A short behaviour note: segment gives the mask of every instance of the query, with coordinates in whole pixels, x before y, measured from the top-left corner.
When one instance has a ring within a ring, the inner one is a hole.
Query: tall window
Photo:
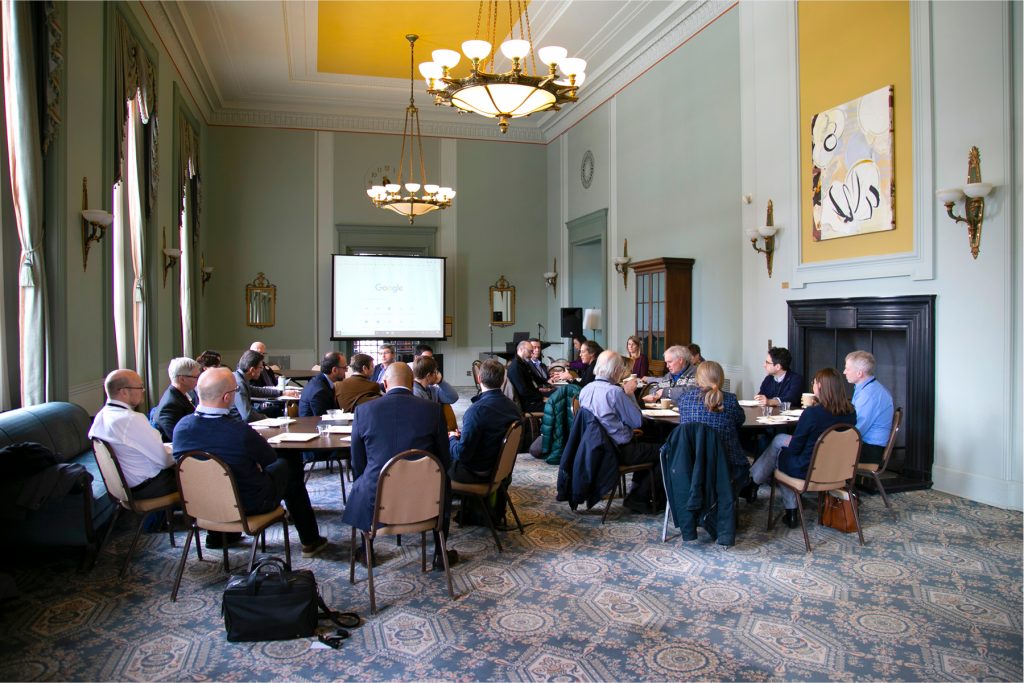
[[[191,123],[179,109],[178,144],[178,183],[180,212],[179,216],[180,276],[180,309],[182,353],[188,357],[195,357],[194,341],[195,337],[194,315],[195,311],[195,288],[194,257],[199,235],[199,191],[200,187],[199,164],[199,139]]]

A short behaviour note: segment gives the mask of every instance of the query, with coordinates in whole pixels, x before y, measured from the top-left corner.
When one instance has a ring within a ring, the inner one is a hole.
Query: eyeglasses
[[[197,380],[199,377],[199,375],[181,374],[176,377],[183,378],[188,378]]]
[[[772,366],[777,364],[775,363],[769,359],[769,360],[764,361],[764,365],[768,366]]]
[[[145,390],[145,386],[127,386],[123,388],[125,389],[132,390]]]
[[[225,392],[224,393],[225,396],[239,391],[241,390],[237,387]]]

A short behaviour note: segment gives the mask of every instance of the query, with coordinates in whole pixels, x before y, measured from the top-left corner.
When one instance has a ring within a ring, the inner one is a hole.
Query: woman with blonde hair
[[[751,468],[751,475],[756,485],[769,482],[776,469],[794,477],[802,479],[806,476],[815,444],[822,433],[834,424],[856,425],[856,413],[852,404],[847,397],[841,374],[835,368],[823,368],[815,374],[812,385],[816,404],[803,410],[793,435],[780,434],[775,437],[771,444],[761,455]],[[785,509],[784,522],[790,528],[795,528],[799,525],[796,494],[786,487],[780,487]]]
[[[629,364],[631,368],[630,373],[640,378],[645,377],[649,374],[649,359],[642,351],[643,346],[640,337],[636,335],[632,335],[627,338],[626,345],[628,356]]]
[[[724,447],[734,489],[747,486],[749,481],[749,461],[739,442],[739,428],[745,420],[745,415],[734,393],[723,391],[724,371],[719,363],[712,361],[704,361],[696,368],[695,379],[697,387],[683,394],[678,401],[680,417],[680,424],[697,423],[708,425],[716,431]]]

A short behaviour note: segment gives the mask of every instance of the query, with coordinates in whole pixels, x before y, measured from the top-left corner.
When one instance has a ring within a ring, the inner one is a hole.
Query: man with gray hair
[[[269,417],[283,417],[285,407],[279,399],[283,396],[298,398],[300,393],[293,389],[282,389],[277,386],[277,381],[274,371],[266,364],[267,348],[263,342],[258,341],[251,343],[250,350],[263,356],[264,362],[258,375],[249,382],[249,393],[257,411]]]
[[[544,393],[550,392],[551,387],[544,382],[540,381],[533,369],[531,361],[533,352],[531,342],[524,340],[519,343],[516,350],[516,355],[507,366],[508,379],[514,388],[519,399],[520,406],[524,412],[542,412],[544,408]]]
[[[634,473],[632,489],[623,502],[626,507],[635,512],[647,513],[654,512],[657,506],[651,503],[652,481],[660,481],[659,448],[658,444],[636,440],[633,430],[642,428],[643,417],[633,397],[637,379],[629,379],[619,387],[619,382],[626,373],[620,354],[612,350],[605,350],[598,356],[594,369],[595,380],[583,388],[579,396],[581,410],[587,410],[594,416],[617,447],[620,465],[636,465],[646,463],[655,463],[654,473],[642,471]]]
[[[691,363],[691,355],[687,347],[680,345],[674,345],[666,349],[663,356],[666,366],[666,373],[657,384],[657,389],[651,393],[643,397],[643,402],[654,403],[665,397],[676,403],[682,394],[696,386],[695,379],[696,366]]]
[[[169,494],[177,490],[177,483],[173,460],[168,450],[164,448],[160,433],[150,425],[146,417],[135,410],[144,398],[145,390],[141,377],[134,371],[127,369],[119,369],[108,374],[105,381],[107,400],[103,408],[96,415],[88,434],[90,438],[99,438],[111,445],[122,470],[127,485],[135,496],[142,498],[153,498]]]
[[[894,404],[890,393],[874,376],[876,363],[873,355],[867,351],[857,350],[846,355],[844,373],[848,381],[854,385],[852,402],[856,412],[857,420],[856,427],[860,431],[862,439],[860,463],[869,464],[880,464],[890,435],[894,410]]]
[[[152,410],[150,422],[160,433],[165,442],[171,442],[174,428],[180,419],[193,412],[198,401],[195,391],[201,368],[199,362],[187,357],[179,357],[171,360],[168,365],[168,373],[171,383],[162,396],[158,405]]]

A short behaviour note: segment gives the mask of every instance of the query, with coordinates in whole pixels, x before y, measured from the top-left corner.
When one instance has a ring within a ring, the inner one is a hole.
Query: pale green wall
[[[540,275],[548,268],[546,248],[546,159],[544,147],[537,145],[468,141],[459,141],[457,145],[458,193],[453,207],[457,214],[457,244],[459,271],[457,279],[456,304],[459,345],[485,347],[489,345],[487,289],[503,274],[516,289],[516,325],[495,329],[495,347],[503,350],[505,341],[511,341],[513,330],[536,331],[538,322],[546,322],[551,294]]]
[[[202,240],[207,264],[216,269],[201,301],[199,347],[226,351],[244,349],[257,337],[275,350],[309,347],[314,318],[312,291],[316,285],[313,265],[316,259],[314,248],[315,228],[314,133],[305,131],[211,127],[204,164]],[[277,288],[276,326],[259,330],[245,326],[244,289],[256,276],[261,271]],[[224,359],[233,365],[236,358]]]

